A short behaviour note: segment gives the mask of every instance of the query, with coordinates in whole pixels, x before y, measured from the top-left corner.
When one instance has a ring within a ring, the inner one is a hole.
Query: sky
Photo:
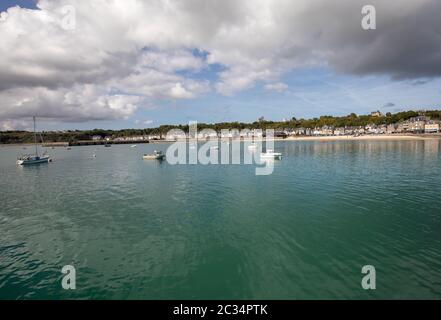
[[[111,129],[155,127],[164,124],[183,124],[194,121],[211,123],[229,121],[253,122],[262,116],[266,119],[278,121],[291,118],[309,118],[327,115],[367,114],[372,111],[393,112],[412,109],[441,109],[441,20],[438,15],[441,10],[441,2],[437,0],[368,1],[376,10],[376,30],[362,29],[362,8],[366,3],[360,0],[242,0],[91,0],[1,0],[0,5],[0,130],[29,129],[32,116],[37,115],[40,127],[47,130],[84,129],[102,128]]]

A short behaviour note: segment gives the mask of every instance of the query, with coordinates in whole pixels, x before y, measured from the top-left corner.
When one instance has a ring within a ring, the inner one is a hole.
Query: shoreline
[[[383,134],[381,135],[372,135],[350,136],[323,136],[293,137],[289,137],[281,140],[298,141],[355,141],[359,140],[363,141],[372,140],[378,141],[397,140],[412,140],[410,141],[419,140],[441,140],[441,134],[421,134],[417,135],[397,134]]]
[[[402,140],[400,141],[433,140],[441,140],[441,134],[420,134],[416,135],[402,134],[383,134],[381,135],[372,135],[350,136],[298,136],[294,137],[292,136],[284,138],[276,137],[275,136],[274,141],[370,141],[368,140],[377,141],[395,141]],[[186,140],[150,140],[149,143],[173,143],[179,141],[193,142],[197,140],[193,139],[188,139]],[[245,141],[264,141],[265,139],[242,138],[240,139],[218,139],[221,141],[238,141],[236,140]],[[0,147],[5,146],[30,146],[34,143],[20,143],[6,144],[0,143]],[[138,141],[132,141],[125,143],[114,143],[110,142],[110,144],[132,144],[143,143]],[[211,141],[204,139],[200,139],[196,141],[202,142]],[[53,145],[57,148],[67,146],[60,143],[60,146]]]

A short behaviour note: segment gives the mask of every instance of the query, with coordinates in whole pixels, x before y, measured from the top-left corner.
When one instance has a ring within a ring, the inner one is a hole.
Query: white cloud
[[[140,97],[124,95],[111,95],[107,94],[105,89],[92,85],[80,85],[67,89],[50,89],[42,87],[36,88],[23,88],[11,89],[0,92],[0,101],[2,101],[2,106],[0,109],[0,117],[6,119],[11,113],[17,118],[27,118],[31,115],[37,115],[40,117],[48,119],[58,119],[64,121],[70,121],[107,120],[127,118],[136,111],[138,102],[140,102]]]
[[[231,95],[264,82],[267,90],[284,91],[284,86],[280,82],[281,75],[301,67],[326,65],[339,71],[358,74],[385,74],[395,78],[437,77],[441,75],[441,42],[435,41],[441,22],[437,13],[441,8],[441,2],[434,0],[401,0],[399,6],[393,1],[371,0],[378,12],[377,31],[367,32],[360,27],[362,0],[327,1],[323,0],[242,0],[188,0],[148,1],[134,0],[118,1],[96,0],[39,0],[39,10],[11,8],[0,17],[0,116],[5,122],[36,115],[63,121],[86,121],[92,119],[115,119],[131,117],[140,107],[153,103],[157,99],[188,99],[197,97],[208,92],[213,88],[222,94]],[[62,6],[74,4],[76,15],[76,28],[70,31],[62,29]],[[209,80],[201,76],[214,63],[222,66],[217,78]]]

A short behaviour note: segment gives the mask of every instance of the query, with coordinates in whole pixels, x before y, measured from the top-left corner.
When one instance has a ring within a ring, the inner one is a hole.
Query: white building
[[[423,121],[414,121],[410,123],[408,131],[415,133],[423,133],[425,130],[425,122]]]
[[[435,122],[430,122],[425,124],[425,128],[424,129],[425,133],[436,133],[440,132],[440,124]]]
[[[391,125],[388,125],[386,130],[387,134],[392,134],[397,132],[397,125],[393,124],[389,124]]]
[[[345,128],[341,127],[337,128],[334,131],[334,135],[341,136],[341,135],[345,135],[346,133],[346,132]]]

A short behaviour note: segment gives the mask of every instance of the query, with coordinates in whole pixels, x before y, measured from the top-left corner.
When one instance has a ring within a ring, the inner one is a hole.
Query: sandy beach
[[[409,135],[401,134],[384,134],[380,135],[372,135],[350,136],[319,136],[297,137],[288,137],[285,139],[275,139],[278,140],[303,141],[324,141],[347,140],[426,140],[441,139],[441,134],[423,134],[417,135],[413,134]]]

